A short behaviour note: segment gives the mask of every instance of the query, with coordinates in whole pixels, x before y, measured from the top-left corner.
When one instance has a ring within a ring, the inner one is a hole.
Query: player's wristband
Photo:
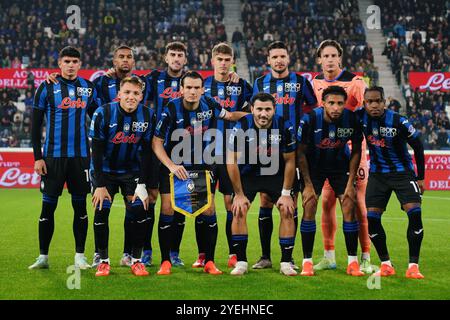
[[[137,186],[135,190],[135,194],[139,197],[139,199],[143,201],[147,199],[148,197],[147,189],[145,184],[137,184]]]
[[[287,189],[282,189],[281,195],[284,196],[291,196],[291,191],[293,190]]]

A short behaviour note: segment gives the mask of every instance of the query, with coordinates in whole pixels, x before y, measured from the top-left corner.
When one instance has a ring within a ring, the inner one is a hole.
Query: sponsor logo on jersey
[[[242,88],[238,86],[228,86],[226,87],[227,95],[234,95],[239,96],[241,94]]]
[[[337,137],[340,138],[347,138],[351,136],[353,134],[354,130],[353,128],[338,128],[337,131]]]
[[[65,110],[63,109],[75,108],[75,109],[79,108],[83,109],[86,108],[86,102],[81,100],[79,97],[77,100],[73,100],[69,97],[67,97],[62,100],[61,104],[56,107]]]
[[[132,132],[145,132],[147,130],[149,123],[147,122],[133,122],[132,125]]]
[[[301,89],[301,84],[299,83],[285,83],[284,86],[284,91],[287,92],[299,92]]]
[[[387,137],[391,138],[396,136],[397,134],[397,128],[387,127],[380,127],[380,135],[383,137]]]

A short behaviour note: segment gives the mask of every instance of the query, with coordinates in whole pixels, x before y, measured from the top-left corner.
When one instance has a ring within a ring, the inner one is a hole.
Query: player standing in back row
[[[72,197],[72,206],[74,210],[73,232],[75,239],[75,265],[81,269],[86,269],[90,267],[84,254],[88,225],[88,217],[86,207],[86,195],[90,192],[89,169],[90,156],[86,120],[87,113],[92,115],[97,106],[95,88],[91,82],[77,76],[79,70],[81,66],[81,53],[73,47],[65,47],[59,52],[58,65],[61,71],[57,84],[43,82],[39,87],[36,93],[34,102],[32,124],[32,137],[35,162],[34,169],[41,177],[41,184],[40,188],[43,195],[43,200],[41,214],[39,221],[39,239],[40,255],[37,260],[29,269],[37,269],[48,268],[48,252],[54,229],[54,213],[65,183],[67,183],[68,190]],[[41,148],[42,126],[45,115],[47,120],[45,140],[43,154]]]
[[[297,128],[303,115],[309,112],[316,106],[317,102],[313,89],[309,81],[305,78],[293,72],[289,72],[289,68],[290,59],[287,47],[282,41],[275,41],[269,45],[267,61],[271,68],[271,72],[255,80],[253,88],[253,96],[260,92],[271,93],[275,97],[276,107],[275,114],[281,116],[286,120],[288,120]],[[258,223],[262,250],[262,255],[258,262],[252,266],[256,269],[270,268],[272,265],[271,261],[270,246],[273,227],[273,220],[272,215],[273,203],[265,193],[260,193],[260,206]],[[298,177],[294,181],[293,189],[297,200],[297,196],[300,189]],[[294,218],[296,230],[298,226],[297,206],[294,213]]]

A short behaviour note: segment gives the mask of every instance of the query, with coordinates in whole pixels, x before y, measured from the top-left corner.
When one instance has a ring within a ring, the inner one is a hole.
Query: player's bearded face
[[[285,72],[289,65],[290,61],[288,53],[286,49],[273,49],[269,51],[268,62],[273,71],[278,72],[276,73],[281,73]]]
[[[321,56],[318,58],[318,62],[321,66],[323,71],[328,72],[333,72],[340,69],[341,67],[340,68],[342,61],[342,57],[339,56],[339,53],[337,49],[333,46],[328,46],[324,48],[323,48],[321,52]]]
[[[61,73],[63,77],[71,79],[75,78],[77,76],[78,72],[81,67],[81,63],[80,59],[72,57],[68,57],[66,56],[59,59],[58,60],[58,65],[61,70]]]
[[[335,121],[339,119],[343,112],[345,105],[345,100],[343,96],[339,95],[335,95],[329,94],[326,98],[324,102],[324,106],[325,112],[328,117],[331,121]]]
[[[168,67],[171,71],[178,72],[183,69],[184,66],[186,65],[187,61],[186,55],[184,51],[181,51],[169,50],[166,55],[165,58],[165,62],[167,63]]]
[[[382,98],[380,93],[376,91],[367,91],[364,97],[364,106],[368,114],[372,117],[378,117],[382,116],[386,107],[385,102],[386,101]]]
[[[220,53],[219,53],[213,57],[212,62],[215,71],[216,71],[220,74],[227,74],[233,61],[233,59],[231,55],[224,54]]]
[[[118,71],[126,73],[130,71],[134,68],[135,62],[132,51],[127,49],[121,49],[116,52],[116,53],[113,60],[113,64],[116,69]]]
[[[265,128],[269,127],[271,125],[272,121],[275,111],[275,107],[272,103],[271,101],[264,101],[256,100],[254,104],[251,109],[254,117],[255,123],[256,123],[258,127]]]
[[[182,86],[180,86],[180,92],[182,95],[184,100],[190,103],[194,103],[199,101],[201,97],[201,96],[204,92],[204,90],[201,79],[189,78],[189,77],[184,79],[184,82]]]
[[[120,106],[127,112],[132,112],[137,109],[139,103],[142,99],[143,98],[142,89],[141,87],[135,84],[129,83],[128,82],[121,86],[118,95],[120,102]]]

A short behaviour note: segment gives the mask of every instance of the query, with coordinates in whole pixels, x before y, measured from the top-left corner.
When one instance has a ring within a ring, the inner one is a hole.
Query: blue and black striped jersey
[[[215,80],[214,76],[207,77],[204,85],[205,89],[205,96],[215,99],[219,104],[229,112],[242,111],[247,103],[249,103],[252,96],[253,89],[249,83],[243,79],[240,79],[238,83],[226,82],[220,82]],[[226,129],[232,129],[235,122],[218,119],[216,125],[217,129],[222,132],[224,139],[223,141],[217,141],[216,146],[216,155],[220,155],[223,154],[226,141]]]
[[[89,151],[88,136],[86,118],[87,113],[92,114],[97,107],[97,94],[93,83],[78,76],[75,80],[67,80],[58,75],[57,80],[57,84],[42,82],[35,95],[34,102],[34,108],[45,112],[47,121],[46,128],[46,135],[43,156],[55,158],[64,157],[89,157]]]
[[[181,97],[179,90],[180,86],[181,77],[174,78],[170,76],[166,70],[163,71],[155,70],[145,76],[146,82],[146,93],[145,95],[147,103],[151,104],[151,105],[155,112],[156,116],[156,121],[159,121],[164,108],[170,100]]]
[[[371,118],[363,108],[358,113],[363,132],[366,138],[369,149],[370,159],[370,173],[389,173],[410,171],[414,173],[414,168],[412,160],[407,147],[407,143],[412,144],[419,139],[418,134],[413,125],[409,122],[407,118],[391,110],[387,109],[381,117],[377,118]]]
[[[357,114],[347,109],[344,110],[339,120],[330,123],[324,120],[324,114],[325,111],[323,107],[318,107],[308,114],[304,115],[298,128],[297,135],[298,144],[307,145],[306,154],[309,170],[332,172],[348,172],[350,160],[350,149],[347,142],[352,140],[352,144],[361,144],[363,138],[360,128]]]
[[[117,101],[117,96],[120,89],[120,83],[122,79],[109,77],[105,75],[96,78],[93,82],[97,91],[97,97],[99,101],[99,106],[115,101]],[[146,89],[144,86],[143,95],[144,93],[143,99],[141,103],[145,104],[146,98]],[[146,80],[144,76],[138,76],[143,82],[146,86]],[[136,77],[137,75],[132,74]]]
[[[273,77],[271,73],[269,73],[257,79],[256,80],[253,87],[253,95],[255,95],[259,92],[265,92],[273,95],[276,100],[276,114],[283,117],[286,120],[288,120],[297,128],[303,115],[311,111],[317,104],[317,100],[311,84],[306,78],[293,72],[289,72],[287,77],[278,79]]]
[[[153,131],[152,122],[154,115],[154,111],[140,103],[134,112],[128,113],[121,108],[119,102],[112,102],[98,108],[94,113],[90,128],[89,135],[91,138],[105,143],[105,148],[102,161],[102,170],[106,173],[122,173],[139,172],[140,166],[138,152],[143,140],[150,144]],[[91,161],[91,169],[94,170],[94,163]]]
[[[241,175],[252,175],[256,176],[267,175],[264,171],[268,172],[273,171],[272,175],[284,175],[284,162],[283,153],[287,153],[294,152],[296,148],[296,138],[294,125],[280,116],[274,115],[270,128],[264,129],[258,128],[255,123],[253,114],[248,114],[240,119],[234,126],[228,142],[228,148],[235,152],[241,153],[238,159],[238,164]]]
[[[167,154],[175,164],[181,164],[187,168],[197,165],[210,164],[214,163],[214,148],[208,152],[204,152],[207,147],[213,142],[212,133],[207,130],[216,128],[216,120],[224,117],[226,110],[219,105],[216,101],[208,97],[202,96],[198,108],[192,111],[188,110],[184,107],[182,98],[171,100],[165,108],[155,129],[155,136],[164,140]],[[187,143],[188,148],[183,148],[180,153],[172,156],[172,151],[178,143],[183,144]],[[185,151],[190,154],[184,154]],[[179,155],[178,159],[174,158]],[[198,145],[195,141],[199,141]]]

